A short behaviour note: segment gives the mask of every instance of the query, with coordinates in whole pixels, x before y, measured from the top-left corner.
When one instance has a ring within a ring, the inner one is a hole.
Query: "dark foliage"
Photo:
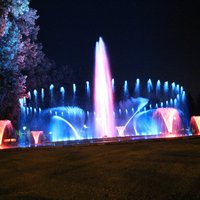
[[[12,121],[15,127],[17,127],[17,123],[19,116],[20,107],[19,106],[19,98],[26,96],[27,91],[27,87],[33,88],[43,84],[46,80],[47,77],[45,75],[49,68],[50,64],[49,60],[47,59],[42,51],[42,45],[37,41],[37,37],[39,28],[35,23],[35,21],[38,17],[35,10],[29,8],[29,0],[18,1],[14,0],[1,0],[0,3],[0,119],[8,119]]]

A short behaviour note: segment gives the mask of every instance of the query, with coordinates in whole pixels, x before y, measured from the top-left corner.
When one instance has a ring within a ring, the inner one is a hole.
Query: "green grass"
[[[101,199],[154,200],[181,200],[200,199],[200,138],[190,138],[186,139],[180,139],[170,140],[134,142],[98,145],[85,145],[65,147],[53,147],[22,149],[9,149],[0,151],[0,199],[18,199],[23,200],[42,199],[46,200],[55,199]]]

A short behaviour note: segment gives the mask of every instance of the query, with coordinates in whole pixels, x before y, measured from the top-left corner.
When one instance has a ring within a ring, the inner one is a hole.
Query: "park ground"
[[[118,143],[64,146],[54,147],[23,148],[0,150],[0,199],[41,200],[66,199],[93,199],[97,200],[108,199],[147,200],[195,200],[200,199],[200,138],[195,137],[190,138],[134,141]]]

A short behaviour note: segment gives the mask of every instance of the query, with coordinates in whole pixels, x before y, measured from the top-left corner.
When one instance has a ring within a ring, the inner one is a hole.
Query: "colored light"
[[[95,61],[95,75],[94,80],[95,84],[94,89],[94,96],[95,118],[95,129],[96,135],[98,138],[107,137],[111,137],[115,136],[115,125],[113,113],[114,109],[113,104],[112,81],[111,80],[109,64],[104,43],[101,37],[97,43],[96,42]]]
[[[9,131],[13,131],[13,127],[10,120],[0,120],[0,145],[2,145],[3,139],[5,133],[5,129],[7,128],[11,130]]]
[[[39,139],[40,135],[44,134],[43,133],[43,131],[31,131],[32,136],[33,136],[35,146],[36,145],[39,143]]]
[[[161,116],[163,120],[167,130],[167,133],[170,133],[177,132],[177,128],[180,126],[181,120],[179,115],[179,111],[178,113],[177,109],[173,108],[159,108],[155,111],[154,116],[154,117],[158,116],[159,118],[159,114]],[[175,125],[174,126],[174,121],[176,121]]]
[[[191,122],[192,131],[195,133],[193,134],[198,134],[199,136],[200,132],[200,116],[192,116],[191,119],[190,124]]]

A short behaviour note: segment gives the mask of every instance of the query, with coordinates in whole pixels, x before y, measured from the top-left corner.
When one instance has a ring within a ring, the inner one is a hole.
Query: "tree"
[[[37,41],[39,26],[35,25],[38,18],[37,11],[29,7],[30,0],[0,0],[0,119],[10,119],[17,128],[20,110],[19,99],[20,98],[24,97],[29,90],[38,89],[43,87],[47,87],[53,82],[58,84],[61,83],[69,82],[68,79],[71,74],[69,68],[65,67],[64,73],[54,64],[56,63],[46,57],[42,50],[42,44]]]
[[[16,128],[19,116],[19,98],[24,97],[27,91],[26,86],[33,87],[37,85],[36,81],[33,81],[35,75],[38,70],[38,66],[42,66],[42,64],[46,58],[42,50],[42,46],[37,40],[37,36],[39,28],[35,23],[35,21],[38,17],[35,10],[29,8],[29,0],[0,0],[0,119],[10,119],[13,123]],[[40,73],[44,72],[47,70],[41,70]]]
[[[19,57],[18,57],[20,46],[21,35],[18,27],[14,19],[15,18],[12,12],[15,10],[11,10],[11,2],[2,1],[0,2],[1,8],[1,14],[0,21],[3,23],[0,23],[0,81],[0,119],[8,119],[12,120],[13,124],[17,127],[17,123],[19,114],[19,103],[18,101],[20,97],[24,95],[25,91],[25,79],[27,78],[20,73],[20,67],[18,63]]]
[[[21,57],[20,61],[20,66],[22,66],[22,74],[27,76],[26,85],[28,89],[29,90],[30,90],[41,87],[43,84],[49,82],[47,81],[48,77],[46,75],[50,69],[52,63],[45,55],[42,50],[42,44],[38,41],[37,37],[38,37],[39,26],[37,26],[35,22],[38,18],[39,17],[37,14],[36,10],[34,10],[30,8],[28,12],[26,12],[22,15],[17,18],[17,22],[20,32],[22,36],[21,47],[20,57]]]

